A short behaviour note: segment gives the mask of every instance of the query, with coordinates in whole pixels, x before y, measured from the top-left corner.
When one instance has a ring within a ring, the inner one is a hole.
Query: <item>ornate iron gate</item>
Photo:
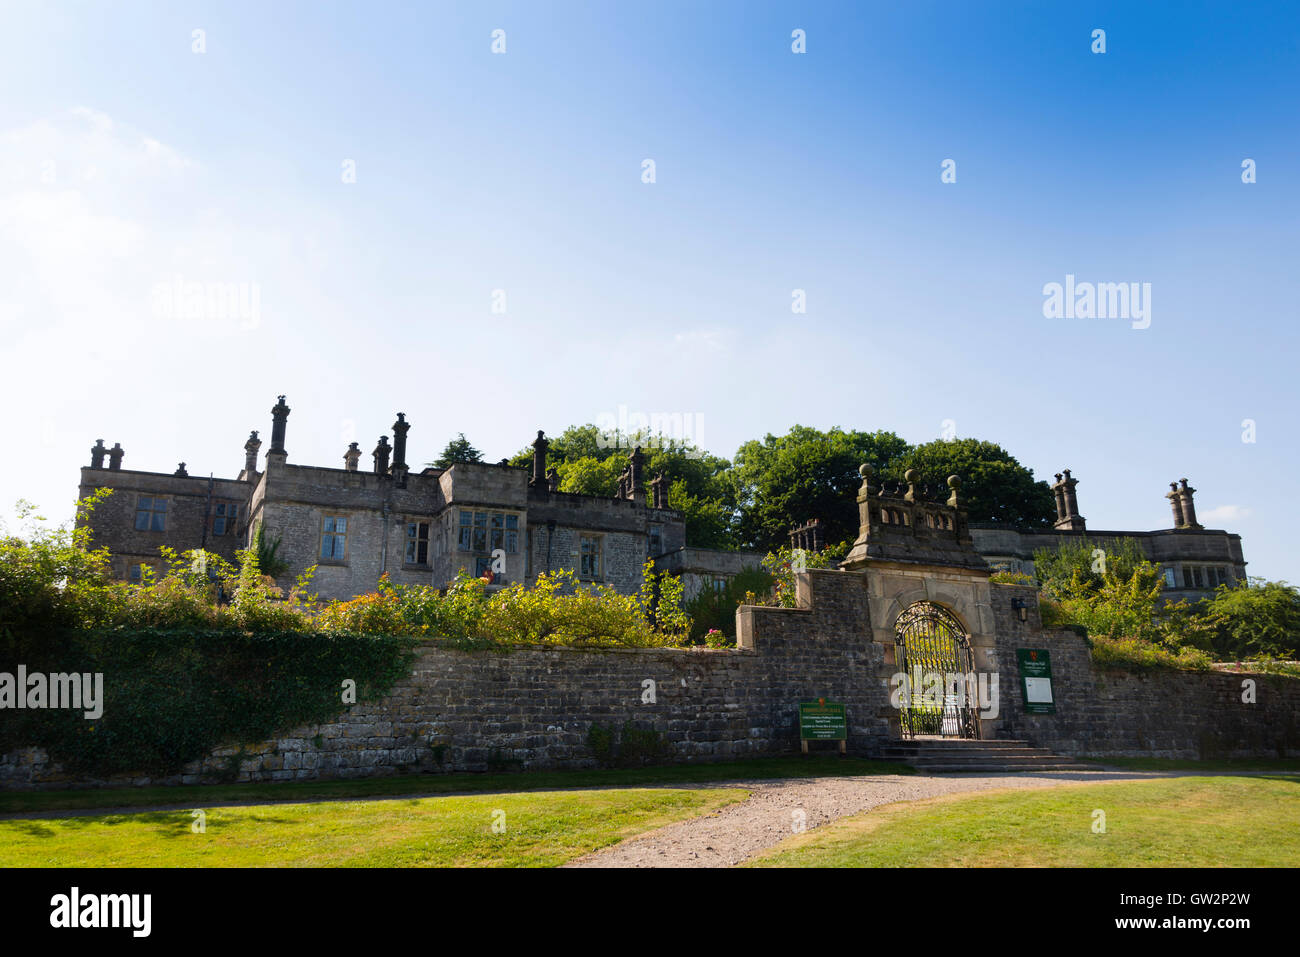
[[[907,675],[908,681],[900,695],[900,722],[903,736],[930,735],[965,738],[979,738],[979,727],[975,711],[977,703],[969,692],[975,691],[964,683],[965,676],[973,676],[973,660],[969,639],[958,620],[944,608],[929,602],[919,602],[902,611],[896,623],[895,658],[898,670]],[[931,675],[939,675],[943,684],[937,696]],[[958,676],[962,684],[952,684],[949,676]]]

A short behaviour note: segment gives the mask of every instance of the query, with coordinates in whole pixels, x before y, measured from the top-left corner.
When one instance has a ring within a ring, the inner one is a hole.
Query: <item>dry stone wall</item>
[[[891,593],[867,573],[817,570],[800,577],[798,609],[741,607],[738,624],[742,647],[730,650],[524,648],[480,653],[425,646],[409,674],[382,700],[354,705],[333,722],[293,729],[275,740],[225,747],[167,779],[73,780],[36,748],[0,756],[0,787],[17,788],[343,778],[396,773],[595,767],[611,756],[600,749],[599,738],[631,729],[644,752],[663,762],[705,762],[798,751],[797,702],[822,697],[847,704],[850,754],[874,755],[893,735],[889,703],[892,650],[872,635],[872,596]],[[1258,702],[1242,704],[1240,675],[1186,673],[1141,675],[1093,670],[1085,641],[1073,632],[1040,629],[1033,589],[986,585],[995,639],[979,656],[999,673],[1000,714],[984,728],[999,738],[1020,738],[1070,754],[1190,757],[1300,755],[1300,681],[1257,676]],[[1024,715],[1014,650],[1044,646],[1051,651],[1057,707],[1056,715]],[[1029,620],[1021,624],[1011,602],[1019,596],[1029,603]]]

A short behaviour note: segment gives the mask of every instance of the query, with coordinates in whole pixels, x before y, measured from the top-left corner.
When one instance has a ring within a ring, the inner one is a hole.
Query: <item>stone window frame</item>
[[[349,564],[352,527],[352,517],[349,513],[339,512],[322,512],[320,519],[317,541],[316,560],[318,564],[337,566],[345,566]],[[322,555],[324,539],[327,534],[336,538],[343,537],[344,553],[342,560],[336,557],[326,557]],[[337,527],[337,519],[343,519],[345,524],[342,534],[336,530],[327,531],[325,527],[327,519],[334,519]]]
[[[409,568],[427,568],[431,566],[432,522],[426,518],[415,517],[404,521],[404,533],[403,566]],[[418,545],[423,540],[425,557],[423,561],[418,560],[419,556]],[[416,560],[412,561],[408,558],[412,545],[416,546]],[[412,526],[416,526],[416,535],[412,537],[411,532]],[[419,536],[419,526],[423,526],[424,536]]]
[[[499,546],[507,554],[517,554],[519,550],[519,532],[525,524],[523,514],[515,511],[458,507],[454,525],[457,532],[456,551],[476,556],[489,555]],[[470,516],[470,523],[465,523],[465,516]],[[483,547],[479,547],[480,532]]]
[[[603,559],[605,548],[605,535],[601,533],[593,533],[579,532],[578,537],[578,566],[577,570],[579,579],[586,581],[605,581],[604,575],[605,567]],[[586,570],[586,559],[590,553],[584,554],[584,543],[589,541],[595,543],[594,553],[596,560],[595,574],[589,574]]]
[[[133,523],[135,531],[166,532],[166,520],[170,502],[167,496],[147,495],[138,493]],[[141,515],[147,515],[146,528],[141,528],[139,524]],[[147,508],[142,505],[146,500],[150,503]],[[161,508],[157,507],[161,502]]]
[[[214,503],[214,512],[212,520],[212,535],[224,537],[236,534],[239,516],[240,506],[238,502],[227,500]],[[221,522],[221,530],[218,530],[218,522]]]

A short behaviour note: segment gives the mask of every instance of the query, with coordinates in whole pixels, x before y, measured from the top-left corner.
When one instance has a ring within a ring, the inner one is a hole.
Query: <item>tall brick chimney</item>
[[[407,433],[411,427],[405,420],[404,413],[398,412],[396,420],[392,427],[394,435],[393,448],[393,459],[392,466],[394,470],[407,467],[406,456]]]
[[[640,446],[636,446],[634,450],[629,456],[629,467],[628,498],[640,505],[644,505],[645,499],[645,488],[643,484],[643,468],[645,460],[645,456]]]
[[[346,470],[352,472],[357,471],[358,463],[361,453],[357,442],[351,442],[344,456]]]
[[[120,443],[115,443],[113,447],[108,453],[110,463],[109,470],[120,470],[121,466],[121,462],[125,451],[121,448]]]
[[[546,460],[550,442],[545,438],[543,430],[538,430],[536,440],[532,443],[533,451],[532,475],[529,485],[540,487],[546,487]]]
[[[92,457],[91,468],[96,469],[103,469],[104,460],[107,450],[104,445],[103,439],[96,439],[96,444],[91,448]]]
[[[1086,526],[1085,519],[1079,514],[1075,489],[1079,481],[1071,477],[1070,469],[1065,469],[1062,474],[1056,474],[1057,482],[1051,487],[1055,496],[1058,516],[1053,528],[1064,530],[1084,531]]]
[[[1184,527],[1198,529],[1203,527],[1197,521],[1193,498],[1196,489],[1190,487],[1186,478],[1181,478],[1178,493],[1183,514]]]
[[[389,459],[391,447],[388,443],[388,439],[386,435],[381,435],[378,443],[372,454],[375,474],[382,475],[387,474],[389,467]]]
[[[1184,519],[1181,498],[1176,481],[1169,483],[1170,491],[1164,495],[1170,501],[1174,524],[1174,528],[1179,528],[1184,527]]]
[[[257,431],[251,431],[249,437],[244,446],[246,457],[244,470],[249,475],[256,473],[257,469],[259,451],[262,444]]]
[[[267,454],[267,460],[268,464],[273,460],[281,465],[287,460],[287,455],[284,445],[287,421],[290,410],[286,404],[284,395],[279,395],[277,404],[272,408],[273,424],[271,446]]]
[[[406,448],[407,436],[410,426],[405,420],[404,413],[398,412],[396,420],[392,427],[394,435],[393,460],[390,472],[398,487],[405,487],[407,474],[409,470],[406,461]]]

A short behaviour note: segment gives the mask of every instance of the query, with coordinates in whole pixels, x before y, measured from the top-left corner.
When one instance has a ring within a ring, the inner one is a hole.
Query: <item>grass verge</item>
[[[1300,758],[1209,759],[1205,760],[1136,757],[1120,758],[1085,757],[1078,760],[1129,770],[1166,771],[1218,771],[1229,772],[1252,771],[1275,772],[1300,772]]]
[[[521,793],[371,801],[214,808],[204,812],[202,833],[194,833],[199,820],[188,811],[158,811],[133,814],[0,821],[0,867],[328,867],[486,867],[555,866],[630,836],[705,813],[749,796],[747,790],[711,789],[636,789]]]
[[[784,867],[1293,867],[1300,864],[1300,779],[1259,777],[1196,777],[1137,782],[1123,782],[1000,792],[978,796],[959,796],[890,805],[840,820],[785,841],[750,865]],[[1105,833],[1094,832],[1098,811],[1104,812]]]
[[[755,759],[720,763],[606,770],[471,774],[413,774],[361,779],[141,788],[11,792],[0,794],[0,814],[93,809],[254,802],[264,803],[464,792],[551,790],[566,788],[648,786],[722,782],[736,780],[916,773],[909,767],[896,763],[833,755],[811,755]]]

